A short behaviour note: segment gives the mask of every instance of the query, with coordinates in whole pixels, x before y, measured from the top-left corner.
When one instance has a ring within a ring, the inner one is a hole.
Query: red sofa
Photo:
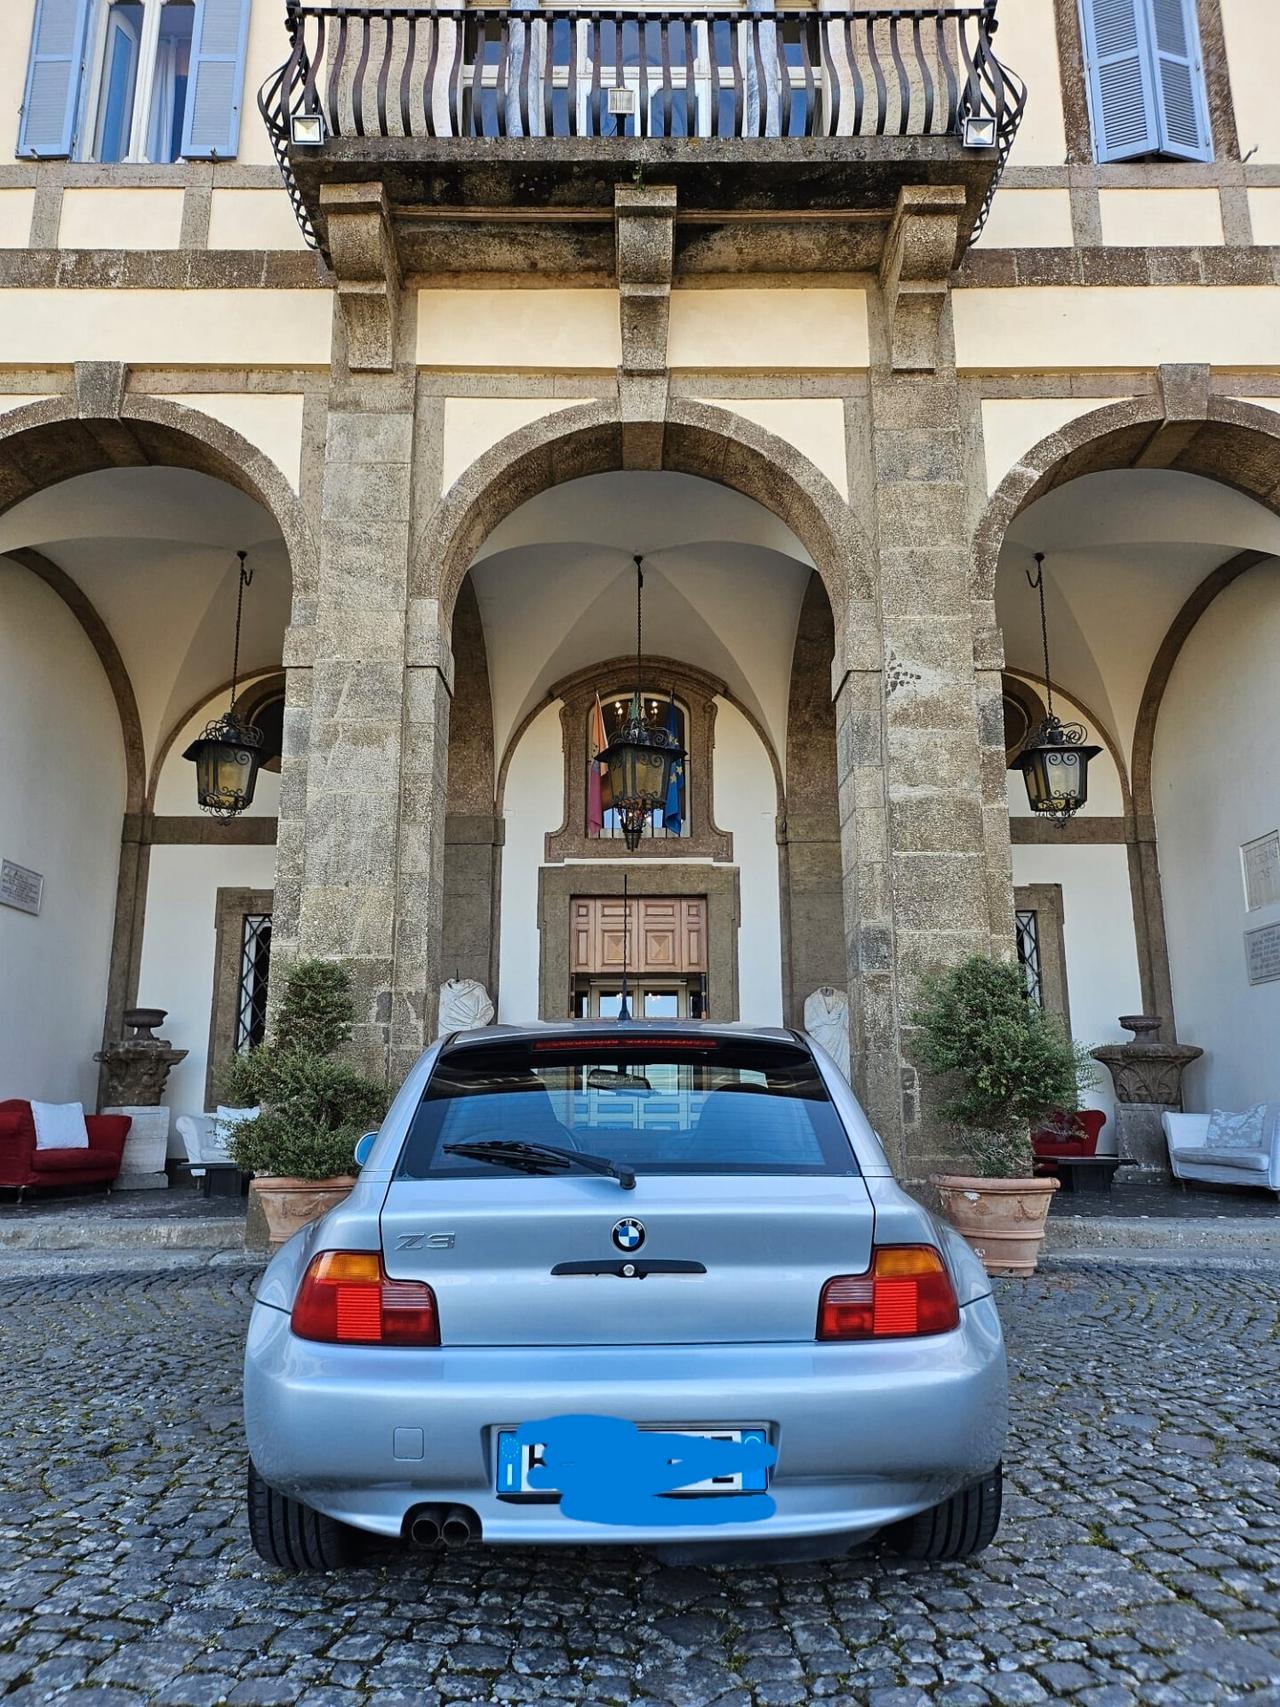
[[[0,1189],[17,1188],[20,1198],[25,1190],[33,1187],[105,1185],[116,1179],[131,1119],[122,1115],[86,1116],[89,1148],[37,1149],[34,1122],[29,1101],[12,1099],[0,1102]]]

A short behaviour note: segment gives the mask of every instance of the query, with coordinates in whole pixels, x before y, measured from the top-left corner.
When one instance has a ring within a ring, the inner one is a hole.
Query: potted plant
[[[355,1140],[384,1116],[389,1095],[383,1084],[365,1077],[336,1056],[351,1035],[354,1012],[349,976],[343,967],[317,959],[298,963],[289,973],[271,1041],[234,1059],[221,1080],[226,1103],[259,1107],[257,1118],[226,1124],[223,1132],[236,1165],[254,1174],[249,1191],[265,1215],[270,1245],[275,1249],[301,1227],[341,1201],[355,1182],[350,1171]]]
[[[989,1273],[1026,1275],[1033,1273],[1056,1177],[1035,1177],[1031,1133],[1053,1109],[1076,1109],[1080,1087],[1094,1071],[1085,1049],[1072,1041],[1061,1024],[1028,998],[1020,966],[975,955],[947,970],[926,976],[913,1022],[919,1027],[917,1050],[925,1069],[943,1078],[946,1098],[941,1108],[972,1168],[971,1173],[934,1176],[944,1212],[983,1260]]]

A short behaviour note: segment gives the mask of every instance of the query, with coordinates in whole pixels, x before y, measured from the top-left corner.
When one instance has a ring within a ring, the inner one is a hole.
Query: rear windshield
[[[492,1176],[514,1170],[451,1153],[446,1146],[513,1140],[586,1152],[629,1167],[638,1173],[749,1174],[857,1174],[851,1147],[811,1058],[800,1047],[743,1040],[623,1037],[616,1039],[551,1037],[522,1043],[460,1047],[441,1057],[428,1084],[398,1165],[401,1178]]]

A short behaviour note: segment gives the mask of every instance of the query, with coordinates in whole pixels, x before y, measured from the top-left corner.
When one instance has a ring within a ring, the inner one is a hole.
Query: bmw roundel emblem
[[[627,1218],[617,1222],[612,1229],[612,1241],[619,1250],[629,1253],[636,1251],[643,1245],[646,1235],[644,1225],[636,1219]]]

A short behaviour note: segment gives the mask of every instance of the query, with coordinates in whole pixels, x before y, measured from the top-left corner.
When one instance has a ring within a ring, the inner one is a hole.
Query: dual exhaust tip
[[[458,1505],[426,1505],[414,1509],[407,1523],[407,1536],[416,1547],[460,1547],[480,1538],[481,1524],[477,1514],[469,1508]]]

